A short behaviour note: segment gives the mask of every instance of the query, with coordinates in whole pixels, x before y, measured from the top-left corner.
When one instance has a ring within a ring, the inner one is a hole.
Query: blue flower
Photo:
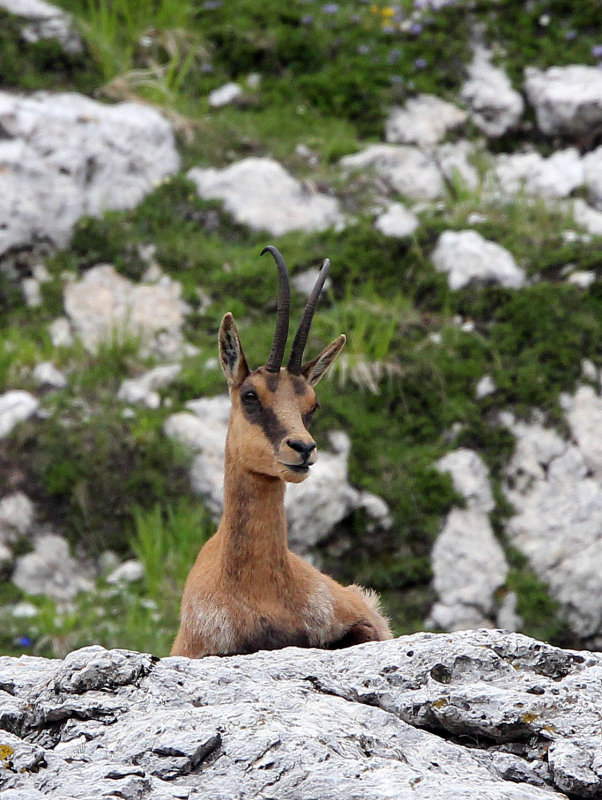
[[[339,9],[339,5],[336,3],[328,3],[322,7],[322,11],[327,14],[335,14]]]
[[[416,58],[414,62],[414,66],[418,69],[424,69],[427,65],[427,61],[423,58]]]
[[[597,44],[599,45],[594,45],[591,49],[591,53],[594,58],[597,59],[602,59],[602,44]]]
[[[21,647],[27,648],[32,646],[33,642],[31,638],[25,635],[24,636],[18,637],[16,641],[16,644]]]

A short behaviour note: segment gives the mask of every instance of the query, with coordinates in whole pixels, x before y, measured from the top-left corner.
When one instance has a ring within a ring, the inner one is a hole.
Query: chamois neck
[[[222,540],[222,572],[230,580],[234,580],[239,584],[248,584],[258,589],[281,585],[288,580],[289,569],[286,518],[284,510],[285,483],[280,479],[242,469],[226,454],[224,494],[224,511],[218,531]]]

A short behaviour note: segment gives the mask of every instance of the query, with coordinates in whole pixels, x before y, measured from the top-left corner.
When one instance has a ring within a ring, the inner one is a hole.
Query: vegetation
[[[568,242],[561,232],[577,229],[569,214],[520,197],[503,205],[453,182],[445,201],[421,212],[421,225],[411,240],[388,239],[373,228],[366,188],[342,183],[335,163],[343,155],[381,137],[389,107],[420,91],[453,99],[465,74],[471,28],[480,22],[497,55],[518,87],[524,66],[596,62],[599,4],[537,0],[531,3],[336,3],[253,0],[61,0],[60,5],[73,14],[85,42],[84,54],[66,55],[55,42],[25,43],[15,18],[1,13],[0,78],[3,88],[77,90],[109,101],[135,97],[161,106],[176,123],[184,165],[222,165],[249,154],[272,154],[302,177],[309,168],[297,149],[301,143],[316,157],[312,178],[335,193],[357,221],[342,230],[319,234],[293,233],[271,240],[283,251],[293,274],[332,256],[332,284],[315,322],[309,347],[316,350],[344,329],[350,343],[331,380],[319,385],[322,408],[314,423],[319,442],[334,428],[347,430],[352,442],[350,475],[355,486],[378,493],[389,504],[394,522],[391,531],[376,541],[359,513],[334,532],[319,554],[335,578],[364,582],[382,593],[398,633],[422,627],[431,601],[429,552],[444,515],[457,500],[449,480],[433,468],[438,457],[457,446],[475,447],[487,462],[498,494],[497,525],[510,513],[499,490],[503,468],[513,448],[512,436],[495,421],[503,409],[525,417],[537,406],[551,424],[560,423],[559,394],[575,387],[584,357],[602,367],[602,266],[599,240],[579,235]],[[18,285],[38,255],[20,254],[0,266],[0,389],[33,388],[31,368],[49,358],[68,375],[68,387],[41,398],[46,418],[21,425],[12,437],[0,442],[0,481],[18,471],[44,522],[67,535],[75,549],[97,562],[104,549],[142,560],[146,577],[132,586],[112,586],[100,579],[97,592],[59,608],[46,598],[28,598],[38,611],[31,618],[7,615],[0,636],[0,652],[56,654],[92,642],[166,653],[176,629],[177,605],[185,574],[213,525],[198,499],[191,497],[187,473],[190,455],[173,446],[161,432],[166,417],[194,397],[224,391],[218,368],[200,368],[213,355],[219,318],[229,309],[241,322],[251,364],[264,363],[272,333],[276,275],[257,257],[267,238],[238,224],[218,204],[201,201],[186,178],[178,176],[162,184],[134,210],[80,220],[68,249],[43,255],[50,276],[40,309],[27,309]],[[153,365],[135,340],[114,340],[92,356],[79,345],[58,349],[51,345],[46,326],[60,314],[65,271],[77,275],[99,262],[110,262],[124,276],[138,281],[147,267],[139,247],[153,243],[160,267],[183,286],[183,298],[198,310],[200,289],[212,302],[188,316],[184,336],[198,348],[167,393],[170,404],[125,415],[116,395],[120,382]],[[493,286],[452,291],[429,259],[441,231],[468,227],[510,249],[533,282],[519,293]],[[515,554],[507,589],[516,590],[526,631],[561,641],[565,635],[545,590]],[[209,111],[208,92],[233,79],[245,88],[239,104]],[[596,281],[587,291],[565,282],[565,265],[596,271]],[[478,399],[475,387],[485,373],[493,377],[496,393]],[[0,602],[7,607],[23,597],[10,583],[0,587]],[[304,299],[294,294],[294,313],[299,313]],[[504,137],[505,150],[520,142]]]

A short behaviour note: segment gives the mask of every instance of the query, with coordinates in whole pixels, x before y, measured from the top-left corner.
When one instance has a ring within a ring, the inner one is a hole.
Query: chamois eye
[[[246,405],[253,405],[259,403],[259,398],[255,390],[247,390],[242,396],[242,402]]]

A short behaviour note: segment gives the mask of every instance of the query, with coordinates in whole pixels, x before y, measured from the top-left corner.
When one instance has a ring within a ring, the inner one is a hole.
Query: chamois
[[[287,528],[284,506],[285,482],[297,483],[305,480],[317,457],[316,444],[307,430],[318,404],[314,388],[344,346],[346,336],[340,335],[313,360],[301,363],[314,312],[331,263],[326,258],[310,295],[285,368],[281,366],[288,334],[290,306],[290,292],[287,269],[281,253],[271,245],[262,250],[271,254],[279,272],[279,295],[275,333],[267,364],[253,371],[248,367],[233,316],[229,312],[223,317],[219,332],[220,362],[229,387],[232,406],[226,441],[224,501],[223,515],[216,533],[204,544],[187,578],[181,604],[180,627],[170,654],[192,657],[240,654],[289,646],[340,648],[368,641],[388,639],[392,636],[387,620],[380,613],[376,594],[355,585],[344,587],[290,551],[287,545]]]

